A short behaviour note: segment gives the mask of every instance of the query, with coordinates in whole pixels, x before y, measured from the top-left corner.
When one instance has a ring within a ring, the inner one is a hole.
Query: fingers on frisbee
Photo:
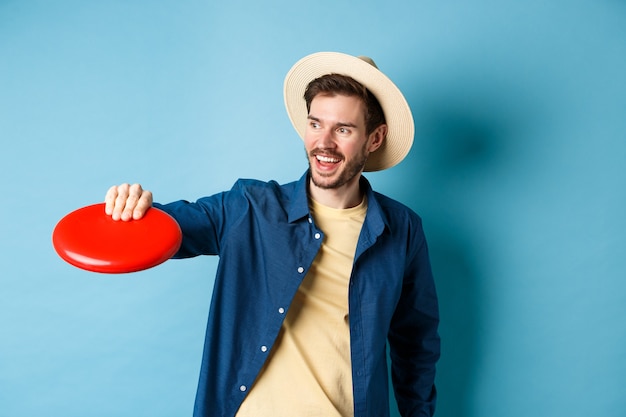
[[[142,201],[146,192],[142,188],[140,184],[132,184],[126,183],[110,187],[105,196],[105,213],[112,216],[113,220],[118,220],[127,221],[133,219],[140,219],[151,205],[152,201],[151,193],[148,192],[149,203]]]
[[[133,211],[133,216],[132,214],[133,219],[138,220],[142,218],[146,212],[152,205],[152,193],[149,191],[143,191],[140,198],[137,201]]]
[[[119,186],[115,185],[109,188],[105,196],[105,213],[108,215],[112,215],[118,191],[118,187]]]

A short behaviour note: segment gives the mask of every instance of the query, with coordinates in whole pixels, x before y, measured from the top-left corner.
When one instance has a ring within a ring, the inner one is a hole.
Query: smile
[[[340,159],[322,155],[317,155],[315,156],[318,161],[325,163],[336,163],[340,162]]]

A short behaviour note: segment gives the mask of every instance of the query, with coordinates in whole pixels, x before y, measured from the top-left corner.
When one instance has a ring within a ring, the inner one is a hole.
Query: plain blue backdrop
[[[162,202],[183,198],[191,200],[226,189],[240,176],[285,182],[299,178],[306,166],[303,148],[283,109],[282,79],[292,64],[306,54],[326,50],[371,56],[405,93],[415,115],[416,142],[405,162],[387,171],[368,175],[376,189],[404,202],[424,217],[441,304],[443,350],[437,379],[439,394],[438,417],[625,416],[626,408],[626,2],[617,0],[531,1],[370,1],[322,0],[318,2],[276,1],[58,1],[0,0],[0,332],[0,417],[191,416],[216,258],[171,261],[141,273],[110,276],[81,271],[63,262],[52,249],[51,234],[56,222],[73,209],[101,201],[110,184],[141,181]]]

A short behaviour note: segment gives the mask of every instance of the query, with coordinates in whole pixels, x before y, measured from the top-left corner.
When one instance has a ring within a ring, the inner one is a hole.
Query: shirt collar
[[[308,197],[307,194],[308,187],[309,171],[307,170],[299,180],[295,184],[291,198],[291,202],[288,209],[288,220],[290,224],[304,217],[309,215]]]
[[[367,246],[373,244],[376,240],[383,232],[387,224],[387,220],[374,191],[373,190],[368,180],[363,176],[360,177],[360,185],[367,198],[368,206],[366,216],[364,222],[360,240]],[[358,252],[357,256],[361,254]]]
[[[364,226],[366,226],[372,238],[381,234],[387,222],[383,212],[376,198],[376,196],[368,180],[363,176],[360,177],[360,185],[367,198],[368,203],[368,207]],[[310,215],[308,200],[309,171],[307,170],[295,184],[291,198],[291,203],[288,210],[288,221],[291,223]]]

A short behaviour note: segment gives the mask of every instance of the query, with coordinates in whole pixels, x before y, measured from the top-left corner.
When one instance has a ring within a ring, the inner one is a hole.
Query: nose
[[[335,147],[335,143],[332,129],[323,129],[320,133],[318,139],[318,147],[324,149],[334,148]]]

